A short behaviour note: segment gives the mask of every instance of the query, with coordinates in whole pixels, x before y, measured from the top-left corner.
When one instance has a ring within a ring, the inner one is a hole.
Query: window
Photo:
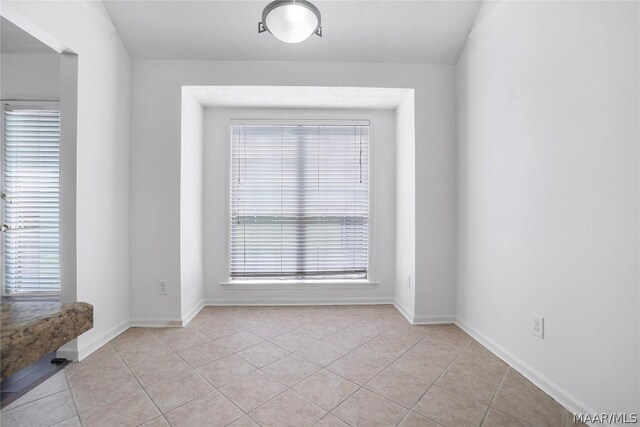
[[[316,124],[233,121],[231,127],[232,149],[230,251],[230,275],[232,279],[320,279],[339,278],[360,279],[367,278],[368,266],[369,190],[369,122],[342,124]]]
[[[3,223],[8,227],[3,234],[3,253],[4,289],[5,293],[58,292],[60,287],[59,232],[59,145],[60,115],[58,110],[19,106],[5,105],[4,113],[3,166],[2,182],[3,186]]]

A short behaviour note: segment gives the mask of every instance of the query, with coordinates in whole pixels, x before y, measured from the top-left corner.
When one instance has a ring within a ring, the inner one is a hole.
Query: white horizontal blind
[[[232,145],[230,274],[232,278],[290,278],[366,278],[368,269],[369,173],[369,123],[343,125],[269,124],[234,121],[231,127]]]
[[[3,244],[4,272],[4,285],[6,293],[18,293],[44,291],[56,292],[60,289],[59,230],[59,147],[60,115],[58,110],[28,109],[11,109],[8,105],[4,112],[3,175],[3,192],[7,195],[3,205],[3,221],[10,227],[4,234]]]

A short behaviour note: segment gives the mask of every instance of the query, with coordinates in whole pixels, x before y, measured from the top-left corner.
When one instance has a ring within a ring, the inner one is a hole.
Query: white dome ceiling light
[[[258,33],[268,31],[278,39],[286,43],[298,43],[303,41],[313,34],[322,37],[321,16],[320,12],[317,7],[308,1],[304,0],[276,0],[267,5],[263,11],[262,16],[262,22],[258,22]]]

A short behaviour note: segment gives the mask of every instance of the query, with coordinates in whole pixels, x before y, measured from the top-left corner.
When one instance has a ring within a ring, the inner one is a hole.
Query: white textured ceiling
[[[263,9],[270,1],[136,1],[116,0],[103,2],[119,32],[131,56],[137,59],[206,59],[229,60],[308,60],[455,64],[463,47],[480,5],[481,0],[459,1],[452,0],[438,1],[340,1],[314,0],[322,15],[323,37],[312,36],[300,44],[291,45],[280,42],[268,33],[258,34],[257,27]]]
[[[5,53],[56,53],[56,52],[3,17],[0,17],[0,52]]]

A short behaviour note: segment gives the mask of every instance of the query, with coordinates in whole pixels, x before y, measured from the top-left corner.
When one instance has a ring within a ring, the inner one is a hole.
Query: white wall
[[[416,134],[416,146],[421,145],[416,163],[420,169],[441,163],[448,164],[455,156],[455,135],[454,116],[442,121],[444,115],[452,114],[455,103],[454,80],[454,67],[434,65],[286,62],[180,61],[134,61],[132,69],[132,195],[131,199],[132,251],[132,318],[141,320],[166,317],[167,312],[179,317],[180,303],[156,292],[158,280],[169,280],[170,294],[180,284],[180,147],[181,87],[187,85],[288,85],[406,88],[415,88],[416,123],[421,122]],[[423,226],[416,240],[416,253],[424,257],[439,250],[427,239],[429,233],[447,237],[450,242],[455,240],[454,186],[455,170],[437,168],[438,172],[421,175],[427,182],[416,182],[416,199],[432,207],[427,211],[416,211],[416,217]],[[446,251],[431,260],[417,259],[429,266],[431,279],[416,277],[416,288],[421,286],[446,288],[448,295],[439,302],[440,292],[429,293],[427,297],[436,314],[446,313],[449,318],[453,318],[454,275],[455,259]],[[448,186],[451,199],[441,198],[440,188]],[[287,297],[286,293],[274,292],[274,296]],[[440,267],[437,263],[446,263],[447,267]]]
[[[459,269],[456,316],[460,323],[546,390],[573,411],[640,412],[639,327],[639,94],[639,5],[635,2],[558,2],[505,2],[471,35],[458,68],[459,160]],[[531,315],[545,316],[545,340],[531,334]]]
[[[0,87],[2,99],[15,99],[26,100],[30,99],[45,100],[59,100],[60,94],[60,58],[58,53],[47,54],[45,53],[35,54],[2,53],[0,63]]]
[[[180,294],[174,285],[171,289],[171,298],[179,297],[181,305],[180,317],[191,317],[201,306],[204,296],[204,260],[203,256],[204,246],[204,185],[203,177],[204,165],[203,108],[199,101],[193,97],[183,95],[182,100],[181,146],[180,191],[180,284]]]
[[[129,325],[129,97],[130,61],[114,27],[87,2],[57,2],[3,1],[1,15],[59,52],[70,51],[78,53],[78,94],[76,235],[77,259],[77,299],[94,304],[94,328],[79,338],[78,347],[81,358]]]
[[[395,258],[389,255],[395,253],[395,112],[391,110],[326,110],[304,109],[216,109],[205,111],[205,266],[205,301],[212,304],[245,303],[294,303],[317,302],[389,302],[393,300],[395,276]],[[268,118],[333,119],[362,119],[370,121],[370,269],[369,280],[378,283],[374,286],[354,284],[318,285],[307,286],[297,284],[286,290],[262,289],[270,287],[265,285],[246,286],[236,284],[224,287],[221,283],[229,281],[228,265],[229,241],[228,229],[229,225],[230,151],[230,137],[229,126],[231,118]]]
[[[409,96],[398,107],[396,113],[396,182],[396,222],[395,281],[394,300],[395,304],[408,319],[413,321],[415,316],[416,274],[416,191],[415,132],[415,101],[414,96]]]

